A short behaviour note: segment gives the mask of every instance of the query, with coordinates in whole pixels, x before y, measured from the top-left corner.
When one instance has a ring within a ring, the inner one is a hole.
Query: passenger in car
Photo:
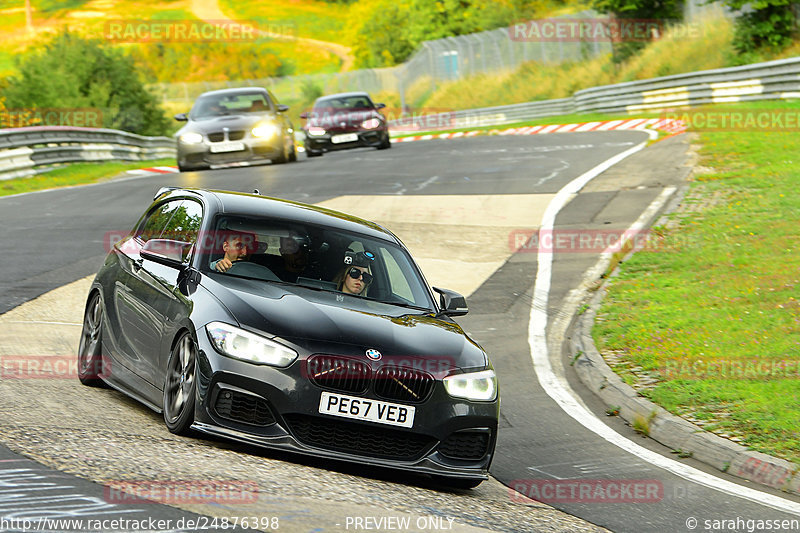
[[[349,251],[345,253],[344,266],[334,280],[337,284],[337,289],[342,292],[362,296],[366,295],[368,288],[373,280],[373,276],[370,272],[370,266],[375,256],[370,252],[355,252]]]
[[[222,258],[211,262],[210,268],[219,272],[225,272],[231,268],[234,262],[239,261],[246,260],[248,253],[255,251],[258,245],[256,235],[251,233],[233,231],[224,233],[222,247],[224,254]]]
[[[256,262],[267,267],[283,281],[291,283],[296,283],[299,276],[317,278],[319,277],[310,271],[310,252],[307,238],[292,231],[289,236],[281,237],[279,250],[280,256],[267,254],[259,257]]]

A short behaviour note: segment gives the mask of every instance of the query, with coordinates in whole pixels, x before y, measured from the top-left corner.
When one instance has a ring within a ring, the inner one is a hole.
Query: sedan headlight
[[[315,136],[320,136],[325,134],[326,133],[325,129],[318,127],[313,126],[308,128],[308,135]]]
[[[443,379],[444,386],[450,396],[477,401],[491,401],[495,399],[497,394],[497,382],[494,370],[487,370],[479,372],[462,374],[450,376]]]
[[[362,127],[365,129],[375,129],[379,127],[380,125],[380,121],[376,118],[371,118],[367,120],[366,120],[362,123]]]
[[[264,364],[279,367],[286,367],[296,360],[298,354],[290,348],[261,336],[221,322],[213,322],[206,325],[208,336],[216,350],[225,355],[238,359],[260,364]]]
[[[194,132],[188,132],[183,134],[179,138],[181,142],[189,144],[197,144],[203,142],[203,137],[201,134]]]
[[[264,123],[266,124],[260,124],[253,128],[252,133],[251,131],[253,137],[262,138],[269,138],[275,136],[278,132],[278,127],[274,124]]]

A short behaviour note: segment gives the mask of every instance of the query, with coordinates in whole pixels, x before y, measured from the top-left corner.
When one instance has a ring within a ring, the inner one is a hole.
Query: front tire
[[[86,308],[78,352],[78,378],[83,385],[90,386],[103,386],[103,382],[100,377],[103,373],[102,342],[102,301],[98,292],[94,292]]]
[[[377,148],[378,150],[389,149],[391,148],[391,141],[388,133],[386,133],[385,137]]]
[[[163,411],[165,423],[170,432],[180,435],[187,435],[194,420],[194,413],[196,397],[196,373],[197,349],[194,341],[190,333],[186,332],[176,342],[169,358],[164,388],[163,405]]]

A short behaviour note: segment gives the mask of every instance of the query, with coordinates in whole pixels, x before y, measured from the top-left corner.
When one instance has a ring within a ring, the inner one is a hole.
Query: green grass
[[[116,176],[127,170],[158,166],[175,166],[175,159],[162,159],[152,161],[124,162],[82,163],[69,164],[46,173],[26,178],[19,178],[0,181],[0,196],[5,196],[22,193],[55,188],[93,183],[106,180]]]
[[[296,36],[305,37],[344,44],[343,34],[349,9],[346,3],[338,3],[310,0],[295,0],[288,2],[277,0],[255,0],[247,2],[239,2],[232,0],[221,0],[220,5],[224,12],[233,14],[240,19],[257,20],[263,25],[286,29],[293,32]]]
[[[639,252],[621,266],[619,277],[613,279],[593,333],[601,351],[616,351],[624,356],[615,368],[628,383],[635,383],[640,372],[658,376],[658,385],[642,393],[672,412],[703,421],[705,428],[741,439],[748,447],[800,463],[800,236],[800,198],[797,194],[799,138],[795,132],[717,132],[700,132],[700,164],[714,170],[695,179],[686,203],[714,200],[708,207],[683,217],[674,213],[676,228],[662,231],[671,245],[658,252]],[[719,109],[791,109],[800,113],[800,103],[772,102],[714,108]]]

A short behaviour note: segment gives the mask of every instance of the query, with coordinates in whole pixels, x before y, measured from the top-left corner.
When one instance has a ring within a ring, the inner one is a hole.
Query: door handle
[[[143,264],[143,259],[140,258],[132,261],[132,265],[134,270],[137,271],[142,268]]]

